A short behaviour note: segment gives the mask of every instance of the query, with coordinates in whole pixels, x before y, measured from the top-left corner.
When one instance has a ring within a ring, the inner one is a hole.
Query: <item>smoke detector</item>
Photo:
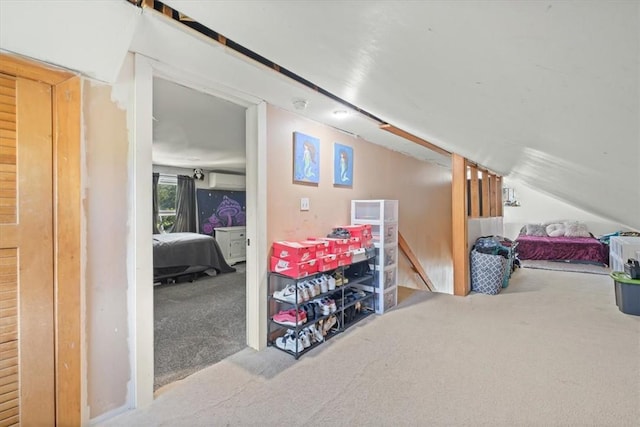
[[[297,98],[292,101],[294,108],[298,110],[302,110],[306,109],[307,105],[308,105],[308,101],[305,99],[299,98]]]

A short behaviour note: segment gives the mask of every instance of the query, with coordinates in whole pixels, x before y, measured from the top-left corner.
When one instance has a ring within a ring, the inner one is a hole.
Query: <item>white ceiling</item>
[[[245,108],[226,100],[188,88],[156,77],[153,83],[153,134],[152,155],[154,164],[190,168],[200,167],[209,170],[221,170],[239,172],[244,172],[246,163],[245,148]]]
[[[496,171],[588,211],[636,229],[640,228],[640,92],[640,1],[579,2],[575,1],[364,1],[219,1],[213,2],[166,0],[167,4],[237,42],[386,121]],[[185,79],[207,87],[243,99],[266,100],[270,104],[287,109],[421,159],[447,164],[443,157],[379,129],[374,121],[355,113],[340,122],[330,114],[340,104],[200,37],[150,10],[141,11],[123,0],[106,2],[18,1],[0,0],[0,47],[81,71],[96,78],[113,82],[128,48],[180,70]],[[290,101],[300,97],[310,100],[306,111],[296,111]]]
[[[316,1],[306,2],[272,1],[267,2],[166,0],[166,3],[218,32],[384,120],[501,173],[519,179],[582,208],[636,228],[640,227],[640,142],[639,117],[640,1],[581,2],[553,1],[494,2],[490,1]]]

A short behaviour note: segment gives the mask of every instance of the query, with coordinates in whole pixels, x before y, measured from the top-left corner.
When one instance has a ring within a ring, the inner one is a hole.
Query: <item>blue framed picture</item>
[[[354,159],[353,148],[348,146],[337,143],[334,143],[334,185],[348,187],[352,187],[353,183],[353,169]]]
[[[294,132],[293,179],[294,183],[318,184],[320,177],[320,139],[298,132]]]

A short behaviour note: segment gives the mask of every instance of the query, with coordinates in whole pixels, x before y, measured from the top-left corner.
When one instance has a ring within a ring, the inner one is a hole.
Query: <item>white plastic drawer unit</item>
[[[640,237],[626,236],[612,236],[609,243],[610,253],[610,268],[614,271],[624,271],[624,265],[629,258],[634,258],[640,249]]]
[[[226,262],[230,265],[232,265],[239,262],[246,261],[246,226],[235,226],[233,227],[223,227],[215,229],[215,238],[219,245]]]

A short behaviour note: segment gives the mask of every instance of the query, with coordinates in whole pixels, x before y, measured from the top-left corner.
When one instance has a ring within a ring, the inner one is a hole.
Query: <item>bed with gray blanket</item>
[[[167,234],[153,234],[153,253],[154,281],[170,279],[206,271],[213,269],[217,274],[235,272],[235,268],[229,266],[222,255],[220,248],[216,240],[211,236],[195,233],[167,233]]]

